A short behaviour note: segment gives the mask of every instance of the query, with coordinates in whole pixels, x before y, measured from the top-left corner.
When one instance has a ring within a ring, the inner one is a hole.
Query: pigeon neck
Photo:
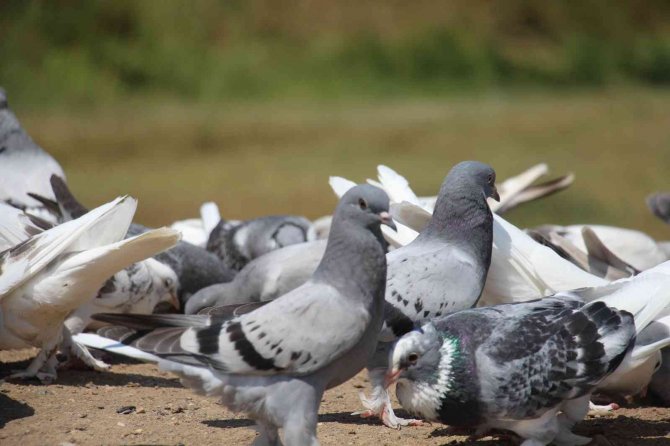
[[[326,282],[342,290],[346,295],[357,296],[362,294],[369,298],[379,296],[383,298],[386,280],[386,259],[384,250],[382,246],[383,237],[379,226],[372,228],[364,228],[357,224],[346,219],[336,219],[333,223],[324,255],[314,274],[314,279]]]
[[[457,245],[463,249],[471,252],[477,257],[482,255],[485,262],[490,264],[493,234],[493,217],[483,193],[467,194],[448,193],[441,194],[437,202],[431,219],[426,227],[419,235],[419,239],[439,239],[445,242]]]

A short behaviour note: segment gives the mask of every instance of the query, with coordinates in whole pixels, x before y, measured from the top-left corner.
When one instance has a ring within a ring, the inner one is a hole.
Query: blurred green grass
[[[670,230],[647,211],[643,198],[652,191],[670,189],[670,91],[633,88],[620,88],[586,92],[549,93],[513,92],[464,97],[405,99],[401,100],[275,101],[267,103],[226,103],[214,105],[161,101],[143,102],[134,100],[88,110],[56,110],[19,107],[19,116],[30,134],[62,163],[73,191],[90,207],[124,193],[139,197],[138,221],[151,225],[170,224],[173,220],[195,216],[202,201],[217,201],[225,218],[246,218],[266,214],[289,213],[317,217],[331,212],[336,201],[327,184],[328,175],[341,175],[357,181],[375,175],[375,165],[385,163],[406,176],[419,194],[433,195],[452,164],[465,159],[477,159],[494,165],[501,180],[540,162],[548,162],[553,174],[576,173],[576,183],[567,191],[510,213],[509,218],[521,227],[541,224],[602,223],[642,229],[661,239],[670,239]]]
[[[567,89],[625,84],[670,86],[670,3],[665,0],[601,0],[548,2],[540,0],[418,0],[410,2],[379,0],[354,1],[304,0],[57,0],[5,0],[0,3],[0,84],[32,105],[91,107],[139,96],[157,96],[213,103],[220,101],[301,98],[399,98],[505,88]]]

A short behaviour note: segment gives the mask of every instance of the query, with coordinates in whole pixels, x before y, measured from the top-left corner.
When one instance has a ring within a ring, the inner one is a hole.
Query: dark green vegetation
[[[79,106],[113,101],[139,94],[166,96],[202,101],[241,100],[286,97],[332,98],[344,96],[390,97],[440,94],[505,87],[546,87],[557,88],[634,83],[659,86],[670,84],[670,3],[664,0],[569,0],[556,2],[520,0],[452,0],[448,1],[210,0],[69,0],[47,1],[3,0],[0,4],[0,81],[22,104],[67,104]]]

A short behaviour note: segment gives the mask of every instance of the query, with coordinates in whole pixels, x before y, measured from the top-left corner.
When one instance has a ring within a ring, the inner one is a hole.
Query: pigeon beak
[[[381,220],[381,223],[389,227],[395,231],[397,231],[397,228],[389,212],[384,211],[378,214]]]
[[[496,202],[500,202],[500,198],[499,194],[495,185],[492,187],[491,199],[492,197]]]
[[[401,371],[402,370],[393,368],[392,370],[388,371],[385,375],[383,385],[384,385],[384,389],[386,389],[396,382],[400,375]]]
[[[179,311],[181,306],[180,301],[178,297],[175,293],[170,293],[170,297],[168,301],[175,309]]]

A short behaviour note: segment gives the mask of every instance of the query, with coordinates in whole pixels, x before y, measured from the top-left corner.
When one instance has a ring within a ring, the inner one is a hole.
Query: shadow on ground
[[[0,393],[0,428],[2,428],[10,421],[34,415],[35,411],[31,406],[8,397],[7,395]]]
[[[168,378],[149,376],[133,373],[114,372],[115,365],[134,363],[138,362],[130,362],[110,361],[113,370],[109,372],[99,372],[86,369],[58,369],[58,378],[54,384],[66,386],[81,386],[90,383],[96,385],[106,385],[116,387],[124,386],[153,387],[159,387],[178,388],[182,387],[177,378]],[[13,362],[0,363],[0,380],[4,379],[13,373],[18,370],[26,370],[32,359]],[[42,385],[37,379],[29,379],[27,380],[8,380],[9,383],[37,386]]]

